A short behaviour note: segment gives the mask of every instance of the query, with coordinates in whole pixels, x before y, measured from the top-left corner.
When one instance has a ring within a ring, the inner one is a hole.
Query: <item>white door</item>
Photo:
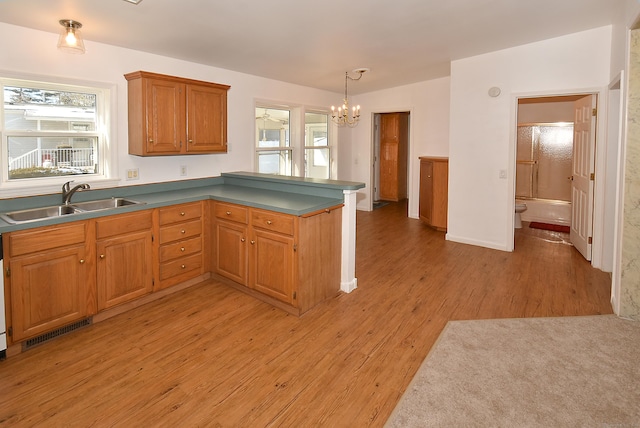
[[[572,180],[571,192],[572,196],[572,214],[570,232],[570,240],[576,248],[587,260],[591,260],[592,246],[591,242],[593,223],[593,203],[594,183],[593,179],[596,130],[596,119],[595,115],[597,99],[595,95],[588,95],[574,102],[574,130]]]

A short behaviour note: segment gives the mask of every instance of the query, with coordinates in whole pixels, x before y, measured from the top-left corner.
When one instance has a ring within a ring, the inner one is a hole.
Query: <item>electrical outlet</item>
[[[507,170],[503,169],[499,171],[499,178],[502,179],[506,179],[507,177]]]
[[[187,166],[183,165],[181,166],[180,167],[180,176],[187,176]]]
[[[127,180],[135,180],[139,179],[139,172],[138,168],[134,168],[136,169],[128,169],[127,172]]]

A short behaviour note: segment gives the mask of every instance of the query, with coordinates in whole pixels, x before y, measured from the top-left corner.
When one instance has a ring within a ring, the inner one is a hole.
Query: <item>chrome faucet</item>
[[[64,205],[69,205],[71,198],[76,191],[78,191],[90,189],[90,185],[85,183],[77,185],[71,189],[69,184],[74,181],[70,181],[63,184],[62,189],[62,199]]]

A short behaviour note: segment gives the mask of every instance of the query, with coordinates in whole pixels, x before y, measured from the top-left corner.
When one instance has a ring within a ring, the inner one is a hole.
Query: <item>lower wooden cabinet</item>
[[[216,246],[214,250],[214,269],[217,274],[224,276],[245,287],[258,297],[264,296],[282,303],[282,308],[296,314],[302,314],[320,302],[338,293],[340,284],[341,240],[341,206],[304,216],[295,216],[228,203],[216,202],[214,208],[214,225]]]
[[[64,225],[40,228],[10,233],[7,246],[8,266],[6,273],[10,291],[7,306],[11,342],[18,342],[47,332],[85,318],[96,313],[95,291],[96,287],[94,264],[87,258],[91,252],[86,243],[88,233],[86,221]]]
[[[203,254],[203,209],[202,202],[193,202],[193,203],[174,205],[158,209],[158,221],[159,225],[158,236],[158,280],[155,286],[157,291],[199,276],[204,273]]]
[[[98,310],[104,310],[119,304],[124,303],[151,293],[153,289],[152,210],[146,210],[138,212],[107,217],[96,220],[97,276],[97,298]]]
[[[420,185],[419,208],[419,216],[422,221],[428,225],[445,232],[447,228],[448,196],[448,158],[438,157],[420,157]]]

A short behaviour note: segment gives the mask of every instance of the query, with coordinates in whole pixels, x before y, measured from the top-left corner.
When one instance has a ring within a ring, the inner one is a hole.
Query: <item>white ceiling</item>
[[[427,80],[449,75],[449,61],[611,24],[625,0],[320,0],[313,2],[300,0],[144,0],[137,6],[122,0],[1,0],[0,5],[0,21],[12,24],[56,33],[60,30],[59,19],[73,19],[81,22],[85,40],[115,45],[293,83],[339,92],[344,89],[344,72],[363,67],[372,69],[359,81],[349,83],[349,92],[355,94]]]

